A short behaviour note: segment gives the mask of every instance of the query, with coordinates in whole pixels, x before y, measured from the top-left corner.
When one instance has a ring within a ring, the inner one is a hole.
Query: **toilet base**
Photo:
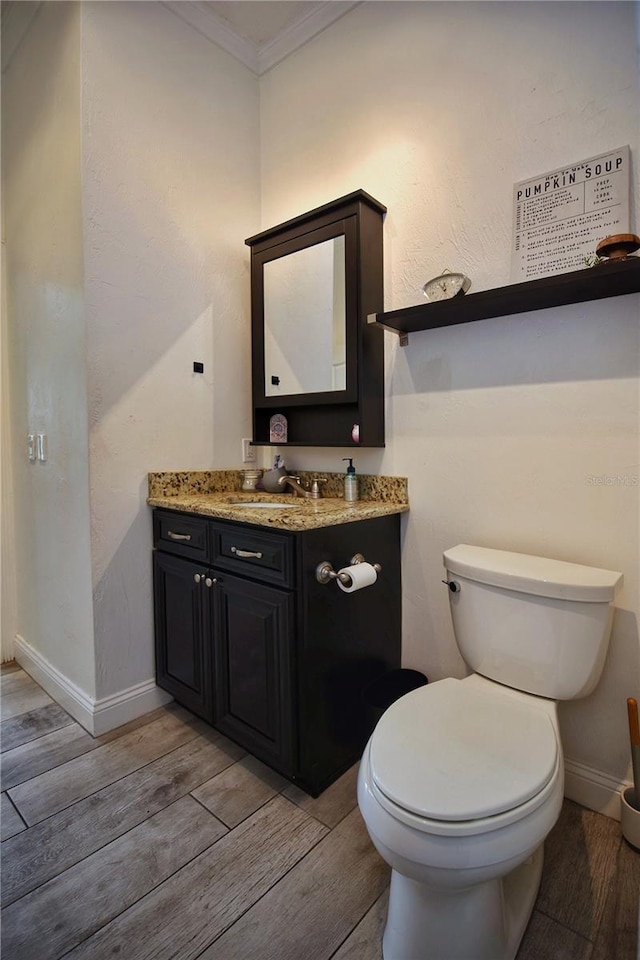
[[[383,960],[514,960],[533,908],[540,882],[543,859],[542,844],[530,858],[505,877],[485,882],[460,890],[438,890],[392,871],[388,916],[383,938]]]

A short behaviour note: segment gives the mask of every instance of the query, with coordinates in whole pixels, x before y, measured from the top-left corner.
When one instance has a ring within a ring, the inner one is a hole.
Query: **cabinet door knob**
[[[210,587],[214,584],[217,583],[217,579],[215,578],[206,577],[205,582],[206,587]]]
[[[202,579],[203,579],[202,575],[198,574],[195,574],[194,576],[194,580],[196,584],[199,584],[201,580]]]

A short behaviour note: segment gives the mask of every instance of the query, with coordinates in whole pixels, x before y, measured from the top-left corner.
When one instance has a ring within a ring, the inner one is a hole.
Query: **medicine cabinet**
[[[384,446],[384,340],[366,319],[383,308],[383,218],[386,208],[362,189],[246,239],[251,251],[253,434],[254,444],[270,445],[270,418],[279,413],[287,419],[287,445],[322,446]]]

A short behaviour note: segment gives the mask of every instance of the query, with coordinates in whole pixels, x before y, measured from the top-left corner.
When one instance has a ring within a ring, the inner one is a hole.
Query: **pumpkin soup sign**
[[[513,189],[513,234],[511,264],[511,282],[515,283],[585,268],[585,258],[593,258],[597,243],[607,236],[629,232],[630,184],[630,147],[624,146],[607,153],[516,183]]]

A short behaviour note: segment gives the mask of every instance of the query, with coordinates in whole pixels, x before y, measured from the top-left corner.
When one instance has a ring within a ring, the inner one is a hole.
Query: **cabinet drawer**
[[[156,510],[154,514],[154,542],[156,547],[165,551],[207,562],[208,548],[208,534],[209,522],[205,519],[175,512]]]
[[[293,574],[293,546],[292,539],[284,534],[260,531],[233,524],[214,523],[212,527],[213,535],[212,558],[213,564],[218,568],[245,575],[254,579],[287,587],[292,586]]]

